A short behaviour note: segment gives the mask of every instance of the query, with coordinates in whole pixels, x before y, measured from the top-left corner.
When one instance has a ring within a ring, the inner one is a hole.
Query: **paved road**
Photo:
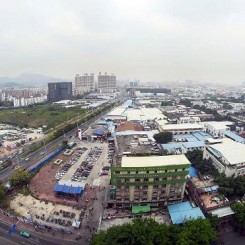
[[[55,149],[57,149],[59,144],[61,144],[64,139],[70,139],[70,137],[76,134],[77,130],[77,128],[76,128],[68,132],[64,135],[63,135],[51,142],[46,145],[28,156],[29,160],[27,161],[24,159],[18,159],[21,157],[17,156],[11,160],[13,160],[13,164],[12,166],[7,168],[0,172],[0,180],[3,181],[7,181],[8,177],[12,175],[14,171],[14,168],[19,164],[20,168],[27,169],[33,166],[42,160],[44,160],[47,155],[51,154],[54,150]],[[88,121],[84,123],[79,126],[80,128],[85,129],[90,125],[92,124],[100,118],[107,114],[113,108],[111,108],[90,119]],[[45,152],[45,155],[41,155],[42,152]]]
[[[26,238],[19,235],[19,234],[21,230],[18,229],[10,235],[9,236],[8,231],[10,227],[9,225],[2,221],[0,221],[0,244],[13,245],[21,245],[19,244],[28,245],[55,245],[62,245],[70,244],[68,245],[76,244],[76,242],[62,240],[62,239],[44,236],[44,235],[34,232],[30,232],[31,235],[30,238]]]

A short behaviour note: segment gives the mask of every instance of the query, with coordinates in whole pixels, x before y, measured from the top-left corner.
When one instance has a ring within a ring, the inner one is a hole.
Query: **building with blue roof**
[[[65,197],[78,198],[83,193],[84,187],[85,186],[78,186],[80,185],[74,186],[67,184],[63,184],[59,183],[54,186],[53,190],[56,196],[61,196]]]
[[[231,139],[236,142],[240,143],[245,144],[245,139],[233,132],[229,131],[225,131],[224,134],[226,137]]]
[[[194,207],[187,201],[188,202],[183,202],[175,204],[169,205],[167,207],[173,224],[182,224],[187,221],[190,220],[201,218],[201,219],[205,219],[205,217],[203,213],[199,207]]]
[[[208,138],[212,138],[212,136],[208,133],[202,131],[198,131],[200,132],[196,132],[187,134],[179,134],[173,135],[173,142],[168,143],[159,145],[161,149],[167,151],[167,153],[172,154],[177,154],[186,153],[189,151],[199,150],[203,151],[205,146],[205,142]]]

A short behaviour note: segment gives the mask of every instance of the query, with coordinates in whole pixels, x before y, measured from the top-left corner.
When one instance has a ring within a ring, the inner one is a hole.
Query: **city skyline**
[[[245,49],[245,36],[242,30],[245,24],[245,3],[239,0],[231,1],[206,1],[201,3],[197,1],[150,1],[142,0],[128,1],[104,1],[72,2],[63,0],[59,1],[14,1],[2,3],[0,19],[0,28],[1,34],[0,45],[1,49],[0,56],[1,60],[0,77],[6,76],[13,77],[24,72],[43,74],[66,79],[74,78],[77,73],[82,74],[88,72],[98,73],[106,71],[117,75],[118,80],[128,80],[139,79],[143,82],[150,81],[181,81],[190,80],[203,82],[230,83],[237,85],[245,81],[244,58],[242,54]]]

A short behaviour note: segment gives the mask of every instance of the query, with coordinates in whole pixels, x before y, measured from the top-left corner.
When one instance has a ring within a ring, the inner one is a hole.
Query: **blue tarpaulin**
[[[103,129],[95,129],[93,133],[96,135],[104,135],[105,134],[105,130]]]

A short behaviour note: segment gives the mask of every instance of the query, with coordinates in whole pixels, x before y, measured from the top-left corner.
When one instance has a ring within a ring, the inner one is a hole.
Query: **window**
[[[159,178],[155,178],[154,181],[159,181]]]
[[[115,174],[120,174],[120,171],[115,171]]]
[[[138,174],[138,171],[136,171],[136,174]]]
[[[168,179],[165,177],[163,177],[162,180],[165,181]],[[166,186],[166,185],[165,184],[165,186]]]
[[[130,171],[126,172],[129,174],[130,174]]]
[[[153,188],[158,188],[158,185],[154,185]]]
[[[140,182],[140,179],[135,179],[135,182]]]
[[[144,178],[145,183],[146,182],[150,180],[148,178]]]
[[[147,174],[149,174],[149,171],[146,171]]]
[[[157,173],[157,170],[155,170],[155,173]]]

